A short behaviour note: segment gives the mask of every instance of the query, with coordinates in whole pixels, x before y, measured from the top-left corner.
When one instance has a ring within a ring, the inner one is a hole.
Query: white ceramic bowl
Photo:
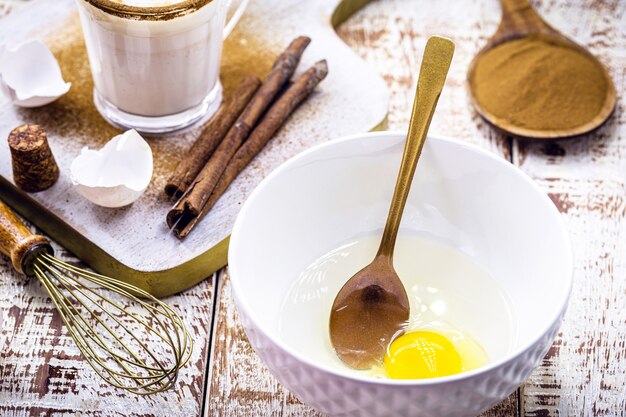
[[[278,380],[303,402],[331,416],[475,416],[505,398],[523,382],[546,354],[560,326],[572,285],[572,256],[567,234],[558,212],[550,200],[532,180],[510,163],[480,148],[440,137],[429,137],[420,160],[400,230],[423,233],[447,241],[462,251],[468,253],[490,272],[511,299],[518,322],[518,342],[507,356],[476,370],[448,377],[411,381],[374,379],[341,371],[303,356],[280,337],[278,326],[280,306],[289,286],[306,266],[322,255],[364,232],[382,231],[396,178],[404,144],[404,133],[384,132],[359,135],[332,141],[304,152],[278,168],[262,182],[245,203],[234,227],[229,250],[230,276],[237,308],[252,346]]]

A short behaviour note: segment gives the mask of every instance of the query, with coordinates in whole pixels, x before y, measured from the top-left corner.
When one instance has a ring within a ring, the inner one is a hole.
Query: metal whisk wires
[[[105,381],[114,386],[138,394],[151,394],[167,390],[175,384],[179,370],[189,359],[193,346],[192,340],[179,315],[171,308],[148,293],[129,284],[65,263],[46,253],[39,253],[33,263],[33,272],[49,294],[76,344],[90,365]]]

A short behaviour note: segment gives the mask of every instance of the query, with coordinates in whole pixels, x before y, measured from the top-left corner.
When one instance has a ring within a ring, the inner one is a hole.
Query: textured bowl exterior
[[[394,417],[398,416],[411,417],[473,417],[490,408],[508,396],[527,379],[534,368],[538,366],[550,347],[560,327],[565,310],[564,308],[559,317],[537,342],[524,351],[497,367],[469,377],[453,381],[427,385],[401,385],[387,384],[383,381],[363,381],[325,372],[292,356],[255,327],[243,309],[238,307],[238,311],[250,342],[256,352],[277,379],[283,385],[300,400],[321,412],[333,417]],[[236,293],[234,301],[238,304]]]

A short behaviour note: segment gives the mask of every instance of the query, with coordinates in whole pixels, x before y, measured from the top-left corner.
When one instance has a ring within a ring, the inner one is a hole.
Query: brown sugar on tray
[[[294,73],[304,51],[310,42],[310,37],[300,36],[294,40],[276,60],[271,70],[260,87],[254,94],[247,105],[197,176],[180,199],[170,211],[167,216],[167,223],[170,228],[174,228],[175,234],[179,235],[175,226],[179,221],[185,224],[199,215],[231,159],[248,136],[266,110],[271,106],[273,101]]]
[[[54,157],[48,143],[46,132],[41,126],[33,124],[26,124],[16,128],[9,134],[8,141],[12,159],[12,164],[14,181],[17,186],[23,190],[29,192],[36,192],[45,190],[51,187],[57,180],[59,176],[59,170]]]
[[[318,62],[301,75],[282,95],[268,111],[264,118],[253,131],[250,136],[236,152],[198,215],[182,218],[183,221],[173,225],[173,232],[180,238],[186,237],[193,228],[209,211],[224,193],[239,174],[265,146],[293,112],[312,92],[317,85],[328,75],[327,61],[323,60]]]
[[[181,161],[174,172],[165,185],[165,193],[172,197],[180,197],[188,188],[205,165],[215,149],[239,116],[261,83],[258,77],[249,74],[233,93],[220,107],[217,112],[204,127],[199,137]]]
[[[167,214],[167,225],[179,239],[184,239],[209,211],[238,175],[271,139],[300,104],[312,93],[315,88],[326,76],[328,72],[327,62],[322,59],[294,80],[290,80],[296,69],[303,53],[310,42],[310,37],[300,36],[292,41],[286,49],[280,54],[259,88],[252,96],[248,103],[201,170],[180,199]]]

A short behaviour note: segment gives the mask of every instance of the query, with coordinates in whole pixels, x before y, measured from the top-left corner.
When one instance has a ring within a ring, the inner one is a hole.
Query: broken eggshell
[[[85,147],[72,163],[70,168],[72,182],[76,187],[79,193],[96,205],[111,208],[123,207],[132,203],[138,199],[149,185],[153,172],[153,157],[149,144],[134,130],[130,130],[113,138],[99,150],[92,150]]]
[[[44,43],[38,40],[33,40],[20,44],[13,48],[0,45],[0,91],[10,99],[15,105],[23,107],[38,107],[51,103],[69,91],[71,83],[64,82],[59,65],[52,53]]]

